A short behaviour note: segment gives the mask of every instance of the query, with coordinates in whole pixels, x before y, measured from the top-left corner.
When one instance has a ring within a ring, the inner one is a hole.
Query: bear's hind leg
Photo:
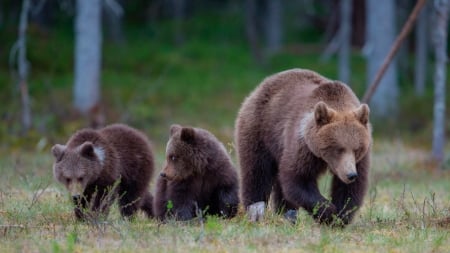
[[[142,198],[140,209],[145,212],[145,213],[149,218],[153,217],[153,197],[150,192],[147,191],[143,196],[143,200]]]
[[[140,206],[141,201],[144,201],[140,198],[144,196],[144,194],[143,194],[132,187],[123,187],[123,188],[119,193],[119,200],[120,212],[122,216],[122,217],[127,218],[132,216],[136,213]]]
[[[219,212],[219,214],[227,218],[231,218],[235,216],[238,210],[239,200],[237,189],[237,187],[230,186],[219,190],[218,197],[217,197]]]
[[[272,208],[275,212],[280,213],[285,212],[292,209],[296,209],[295,206],[290,203],[284,198],[279,180],[278,178],[275,183],[274,182],[273,187],[271,195],[271,202]]]
[[[267,205],[275,178],[277,173],[277,163],[269,151],[264,148],[262,143],[259,143],[252,147],[244,145],[249,143],[243,143],[243,146],[238,149],[248,152],[240,152],[239,155],[241,168],[242,186],[241,184],[242,194],[242,202],[245,208],[247,209],[250,219],[254,221],[261,219],[264,214],[265,206]]]

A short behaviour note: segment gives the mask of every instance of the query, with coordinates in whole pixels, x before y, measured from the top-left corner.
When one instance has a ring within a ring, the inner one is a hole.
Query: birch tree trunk
[[[28,19],[30,8],[30,0],[23,0],[22,4],[22,8],[20,16],[17,45],[18,51],[18,72],[19,80],[18,84],[21,96],[21,104],[22,110],[21,115],[21,119],[23,131],[28,131],[31,127],[32,119],[31,114],[29,94],[28,87],[27,79],[29,70],[29,66],[26,57],[27,52],[26,43],[26,32],[28,24]]]
[[[93,114],[97,114],[99,109],[100,91],[101,49],[102,40],[101,21],[101,16],[102,0],[76,0],[76,7],[75,30],[75,61],[74,65],[75,69],[74,92],[74,105],[77,110],[88,117],[97,117]]]
[[[381,66],[393,43],[396,34],[395,15],[395,1],[389,0],[367,0],[366,10],[367,14],[366,44],[364,49],[367,59],[367,75],[368,83],[370,84]],[[398,88],[397,69],[395,59],[389,66],[378,87],[371,101],[371,110],[375,116],[381,118],[391,116],[396,113],[397,109]]]
[[[434,0],[434,14],[435,18],[434,33],[435,72],[434,75],[434,108],[433,112],[434,116],[433,139],[432,144],[432,157],[439,167],[442,167],[444,159],[445,137],[445,107],[446,77],[447,50],[447,40],[448,18],[449,4],[448,0]]]
[[[341,0],[340,13],[341,23],[340,21],[339,36],[339,49],[338,78],[343,82],[348,84],[350,81],[350,60],[351,38],[351,28],[352,6],[352,0]]]
[[[420,14],[417,21],[416,31],[415,38],[415,71],[414,76],[415,94],[418,96],[423,96],[425,89],[426,78],[427,70],[428,40],[429,36],[428,29],[428,11],[429,9],[426,3]]]

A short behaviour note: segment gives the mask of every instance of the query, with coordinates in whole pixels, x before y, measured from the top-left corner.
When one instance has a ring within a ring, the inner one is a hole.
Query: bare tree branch
[[[341,0],[341,5],[340,9],[341,15],[341,22],[339,30],[340,43],[339,50],[339,79],[345,83],[349,83],[350,79],[350,66],[351,32],[351,28],[352,6],[352,0]]]
[[[403,41],[410,32],[413,25],[420,11],[423,7],[427,0],[418,0],[414,8],[407,21],[403,27],[402,30],[394,42],[392,47],[390,51],[386,57],[381,67],[377,73],[373,81],[364,95],[362,101],[364,103],[369,103],[369,102],[373,95],[381,80],[389,65],[392,61],[395,55]]]

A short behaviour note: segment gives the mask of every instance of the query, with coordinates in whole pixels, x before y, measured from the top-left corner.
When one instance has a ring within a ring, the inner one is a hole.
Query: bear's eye
[[[71,179],[70,178],[66,178],[66,181],[69,185],[71,183]]]
[[[79,177],[77,180],[79,181],[77,182],[82,182],[83,181],[83,177]]]
[[[362,152],[362,149],[356,149],[355,151],[354,149],[355,158],[361,157],[360,156]]]
[[[336,154],[341,155],[345,152],[345,149],[343,148],[336,148],[335,150]]]
[[[172,155],[171,156],[170,154],[169,159],[174,162],[175,160],[176,162],[176,156]]]

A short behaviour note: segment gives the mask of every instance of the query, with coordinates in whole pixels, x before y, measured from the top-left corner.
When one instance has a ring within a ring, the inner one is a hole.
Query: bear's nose
[[[356,172],[352,172],[352,173],[347,174],[347,179],[351,182],[353,182],[357,177],[358,176]]]
[[[161,177],[166,178],[167,176],[165,173],[161,172],[160,175]]]

